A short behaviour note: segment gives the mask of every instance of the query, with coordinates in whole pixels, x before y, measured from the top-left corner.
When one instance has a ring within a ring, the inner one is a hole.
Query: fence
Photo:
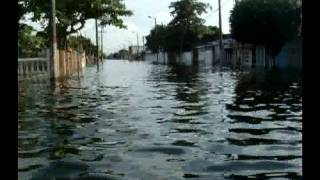
[[[58,57],[57,61],[55,65],[55,74],[56,78],[63,78],[71,76],[76,73],[81,73],[83,69],[86,65],[85,53],[84,52],[80,53],[71,49],[67,49],[69,50],[59,50],[58,53]]]
[[[81,73],[86,66],[86,57],[84,52],[80,53],[71,49],[66,50],[58,50],[55,56],[56,57],[52,65],[53,66],[54,74],[55,78],[65,78],[73,75],[76,73]],[[49,62],[49,52],[47,49],[46,57],[30,58],[18,58],[18,80],[35,79],[40,77],[45,79],[49,78],[50,72],[50,68],[51,64]]]
[[[45,57],[31,58],[18,58],[18,80],[33,79],[39,79],[48,78],[49,72],[49,56],[48,51]]]

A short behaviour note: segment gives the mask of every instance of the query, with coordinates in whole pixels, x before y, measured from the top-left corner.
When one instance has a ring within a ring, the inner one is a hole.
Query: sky
[[[124,17],[124,22],[127,26],[127,29],[121,29],[111,26],[107,26],[104,30],[103,36],[103,40],[104,52],[107,54],[115,52],[123,48],[127,49],[129,45],[137,45],[137,33],[139,38],[139,45],[142,45],[142,37],[148,35],[150,31],[154,26],[154,19],[148,18],[150,16],[157,18],[157,24],[167,24],[172,18],[170,15],[170,11],[169,7],[170,3],[176,0],[124,0],[127,8],[133,11],[133,15],[129,17]],[[212,10],[208,9],[208,13],[202,16],[206,21],[205,25],[218,26],[219,22],[218,11],[218,0],[199,0],[199,1],[211,4]],[[230,11],[234,5],[234,0],[221,0],[222,29],[223,33],[229,33],[229,21]],[[94,20],[88,20],[84,28],[80,32],[80,34],[90,38],[95,44],[95,25]],[[35,23],[34,26],[39,27]]]

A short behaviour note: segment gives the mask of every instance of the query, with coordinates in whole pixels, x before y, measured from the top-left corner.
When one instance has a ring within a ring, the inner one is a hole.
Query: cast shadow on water
[[[252,71],[239,74],[237,84],[235,90],[235,97],[233,103],[226,104],[226,108],[229,112],[227,116],[229,120],[228,130],[229,134],[225,141],[226,143],[236,147],[241,147],[242,150],[230,156],[230,160],[237,162],[256,162],[252,164],[242,164],[241,166],[250,170],[255,170],[249,167],[252,165],[257,167],[261,165],[264,172],[259,172],[247,175],[234,173],[228,177],[232,179],[270,179],[274,178],[295,179],[302,179],[302,121],[302,100],[301,73],[294,71],[273,70],[269,71]],[[282,166],[272,165],[272,163],[283,163]],[[268,172],[269,167],[274,169],[275,172]],[[237,168],[241,167],[234,164]]]
[[[213,150],[222,143],[225,149],[232,149],[232,146],[239,148],[235,151],[230,153],[228,151],[220,152],[226,156],[227,163],[216,164],[207,166],[206,171],[214,171],[223,172],[230,168],[231,175],[224,178],[239,179],[248,179],[252,178],[261,179],[283,178],[288,179],[302,179],[301,166],[302,152],[301,147],[302,119],[301,72],[293,71],[272,70],[268,71],[253,70],[251,71],[240,71],[232,74],[236,79],[236,86],[234,92],[235,96],[233,102],[225,105],[228,128],[228,133],[224,139],[213,146]],[[200,67],[171,66],[162,76],[165,81],[175,84],[175,99],[181,103],[174,108],[183,108],[182,114],[175,113],[173,118],[168,122],[192,124],[200,119],[198,115],[205,114],[207,105],[202,97],[208,96],[209,87],[208,82],[202,80]],[[197,147],[196,143],[185,140],[178,140],[171,145]],[[197,133],[202,132],[195,128],[193,129],[174,129],[181,133],[186,133],[190,132]],[[187,174],[187,177],[201,177],[194,174]],[[199,103],[203,105],[195,106],[189,105]],[[188,118],[179,118],[184,116]]]
[[[201,123],[197,117],[208,114],[208,103],[206,98],[210,85],[203,77],[198,66],[192,66],[180,65],[174,64],[176,65],[168,65],[163,68],[160,67],[162,65],[154,66],[155,70],[151,71],[149,78],[154,80],[155,82],[159,81],[158,85],[158,92],[163,92],[165,98],[171,97],[170,101],[165,101],[168,103],[173,103],[166,106],[170,106],[173,111],[171,118],[164,121],[158,121],[162,123],[168,122],[173,123],[200,124]],[[203,132],[202,130],[194,129],[174,129],[180,132]],[[161,69],[160,74],[157,68],[162,68]],[[169,90],[172,93],[168,93]]]

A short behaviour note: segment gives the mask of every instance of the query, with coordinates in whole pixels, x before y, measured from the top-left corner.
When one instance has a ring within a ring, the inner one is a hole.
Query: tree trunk
[[[67,47],[67,38],[64,34],[64,36],[60,36],[58,42],[58,49],[66,49]]]

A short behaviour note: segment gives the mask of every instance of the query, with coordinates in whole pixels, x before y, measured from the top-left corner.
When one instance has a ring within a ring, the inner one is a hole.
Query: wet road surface
[[[88,67],[79,80],[75,77],[54,90],[46,84],[19,85],[18,134],[18,179],[185,179],[302,179],[302,111],[301,76],[294,72],[236,71],[225,69],[220,71],[213,68],[155,65],[142,62],[116,61],[105,61],[102,69],[98,73],[95,67]]]

